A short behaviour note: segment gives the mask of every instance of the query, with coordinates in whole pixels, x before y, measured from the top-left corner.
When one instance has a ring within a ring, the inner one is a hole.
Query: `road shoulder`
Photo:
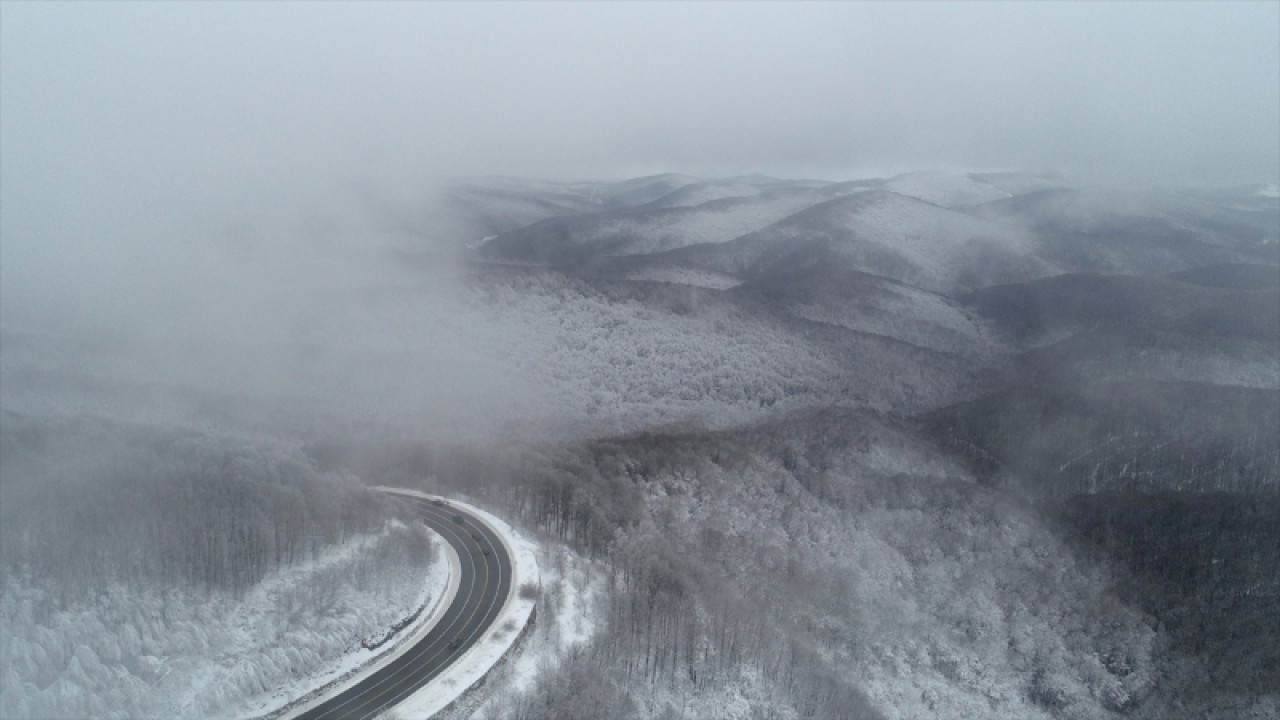
[[[513,649],[531,620],[537,597],[536,592],[527,597],[522,597],[521,588],[529,586],[537,588],[540,581],[535,544],[521,536],[502,520],[470,504],[449,498],[451,503],[481,519],[502,542],[511,560],[514,574],[510,592],[499,615],[479,641],[469,648],[463,656],[430,684],[399,704],[388,714],[389,718],[427,718],[447,710],[474,688],[481,685],[487,673]],[[401,491],[391,488],[378,488],[430,499],[436,497],[414,491]]]
[[[431,607],[420,615],[417,621],[405,632],[400,633],[387,645],[375,651],[357,650],[356,654],[367,654],[368,658],[353,666],[345,667],[337,679],[328,679],[296,700],[265,715],[255,716],[260,720],[287,720],[298,716],[360,682],[363,678],[389,664],[410,650],[431,631],[456,597],[461,576],[460,558],[452,545],[433,531],[448,563],[448,582],[446,591],[435,598]],[[379,487],[374,489],[385,491],[396,489]]]

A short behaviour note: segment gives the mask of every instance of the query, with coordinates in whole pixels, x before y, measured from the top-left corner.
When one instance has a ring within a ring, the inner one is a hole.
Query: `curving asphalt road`
[[[437,506],[434,501],[395,493],[420,512],[424,522],[454,547],[459,557],[461,568],[460,581],[455,599],[427,634],[415,645],[398,657],[339,694],[297,716],[309,720],[343,720],[375,717],[419,690],[465,653],[485,632],[496,619],[511,591],[512,563],[502,542],[482,521],[464,510],[447,504]],[[449,647],[456,640],[459,647]]]

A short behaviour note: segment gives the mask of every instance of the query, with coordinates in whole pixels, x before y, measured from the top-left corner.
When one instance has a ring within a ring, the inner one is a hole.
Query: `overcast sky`
[[[63,4],[3,3],[3,137],[5,194],[62,187],[153,183],[179,194],[240,188],[257,197],[277,184],[391,180],[423,174],[498,174],[602,177],[668,169],[711,174],[750,171],[842,177],[909,169],[1019,167],[1053,168],[1102,181],[1217,182],[1276,180],[1280,150],[1280,3],[1095,3],[743,4],[335,3]]]

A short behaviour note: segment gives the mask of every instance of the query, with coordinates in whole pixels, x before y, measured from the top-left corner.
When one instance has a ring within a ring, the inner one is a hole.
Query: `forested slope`
[[[1162,640],[1151,616],[1126,605],[1111,589],[1108,567],[1080,558],[1033,506],[976,482],[947,451],[920,438],[909,423],[876,414],[821,410],[724,432],[648,432],[540,452],[474,457],[490,476],[512,478],[490,490],[494,502],[605,565],[610,580],[604,627],[589,649],[572,657],[535,693],[518,701],[511,717],[590,717],[594,707],[609,706],[616,717],[659,717],[682,708],[700,716],[737,717],[717,708],[746,702],[754,712],[780,717],[929,717],[936,716],[1101,717],[1134,707],[1152,691]],[[433,469],[446,482],[476,490],[443,455]]]
[[[290,303],[277,293],[253,307],[252,321],[278,331],[227,345],[199,324],[170,349],[158,333],[74,341],[43,329],[3,328],[3,541],[5,706],[86,715],[215,715],[279,679],[305,673],[412,604],[423,539],[362,486],[365,480],[469,497],[541,538],[547,558],[570,562],[588,587],[573,644],[547,639],[519,687],[497,695],[485,717],[542,718],[1054,718],[1273,717],[1280,712],[1268,619],[1276,613],[1275,501],[1280,458],[1280,306],[1275,295],[1280,204],[1250,191],[1146,193],[1131,198],[1062,189],[1060,178],[1017,174],[915,175],[850,183],[662,175],[617,182],[544,182],[475,177],[452,190],[449,253],[428,242],[344,253],[341,280]],[[105,617],[139,627],[137,640],[88,641]],[[282,288],[297,270],[294,257],[255,271]],[[230,671],[233,645],[262,659],[261,671]],[[560,582],[539,612],[572,607]],[[253,632],[231,632],[237,612],[254,615]],[[176,705],[149,705],[146,697],[185,698]]]
[[[5,680],[0,696],[0,713],[7,717],[103,717],[220,716],[242,713],[280,687],[337,664],[366,637],[384,632],[425,599],[423,582],[435,550],[419,525],[353,477],[319,472],[305,456],[278,444],[90,417],[48,418],[5,411],[0,426],[0,658]]]

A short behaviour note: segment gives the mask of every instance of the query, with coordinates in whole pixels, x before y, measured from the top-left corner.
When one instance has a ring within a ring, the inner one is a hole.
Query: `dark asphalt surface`
[[[389,709],[427,684],[467,651],[497,618],[511,589],[512,561],[498,537],[476,518],[464,510],[449,505],[438,507],[428,500],[395,494],[420,512],[425,522],[451,544],[459,556],[461,568],[459,588],[455,599],[425,637],[405,653],[347,690],[298,716],[307,720],[342,720],[373,717]],[[461,639],[462,645],[454,650],[447,647],[453,639]],[[465,519],[463,523],[456,522],[453,518],[459,515]],[[485,547],[492,553],[488,556],[483,555]]]

